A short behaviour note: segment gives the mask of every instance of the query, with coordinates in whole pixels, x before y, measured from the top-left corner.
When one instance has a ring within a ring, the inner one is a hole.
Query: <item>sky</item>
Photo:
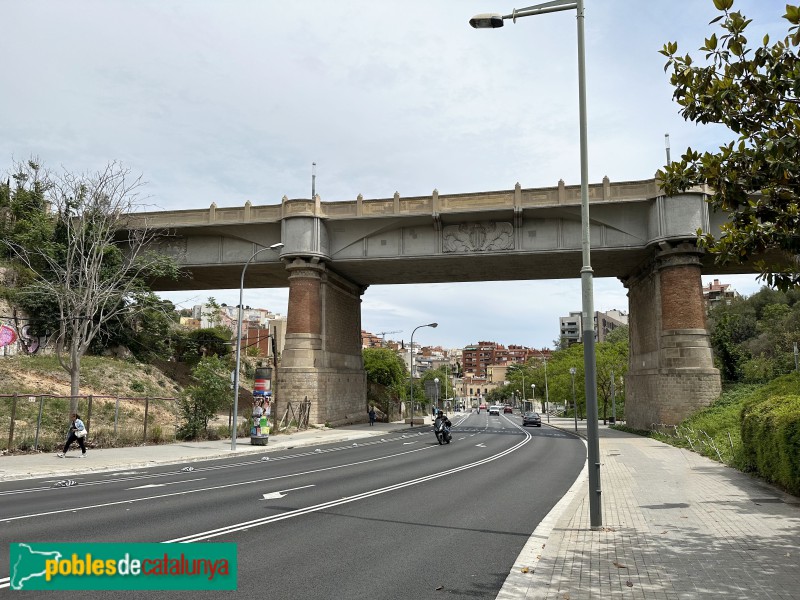
[[[9,0],[3,3],[4,30],[0,40],[0,65],[4,90],[0,98],[0,171],[11,169],[13,162],[36,157],[48,168],[92,173],[114,159],[145,179],[149,210],[269,204],[311,196],[311,163],[316,162],[316,190],[323,201],[422,195],[496,190],[580,182],[575,11],[526,17],[497,30],[473,30],[467,23],[472,15],[523,7],[504,0],[307,0],[300,4],[274,0]],[[673,160],[687,148],[712,150],[732,137],[723,127],[686,123],[678,112],[659,49],[670,40],[700,61],[702,40],[716,30],[708,22],[716,16],[712,0],[585,0],[589,183],[649,179],[665,162],[665,134],[669,134]],[[362,327],[387,339],[408,340],[415,326],[438,321],[439,328],[418,330],[415,342],[454,348],[481,341],[549,348],[558,337],[559,317],[582,307],[578,272],[574,280],[371,286],[362,297]],[[786,35],[783,0],[735,0],[734,7],[751,19],[750,40]],[[626,291],[617,279],[594,279],[595,310],[628,309]],[[246,289],[243,304],[287,314],[288,289]],[[202,303],[211,295],[220,303],[237,305],[239,289],[161,294],[183,308]],[[746,296],[761,288],[754,275],[720,277]]]

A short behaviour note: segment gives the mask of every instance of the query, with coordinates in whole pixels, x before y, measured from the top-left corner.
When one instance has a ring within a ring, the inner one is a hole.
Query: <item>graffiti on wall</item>
[[[9,349],[13,355],[16,349],[24,353],[33,354],[47,345],[48,335],[38,336],[33,333],[33,328],[29,325],[25,325],[20,328],[14,326],[0,321],[0,349],[4,348]],[[18,342],[17,348],[13,345]]]
[[[7,325],[3,324],[0,324],[0,348],[5,346],[9,346],[16,342],[17,338],[17,335],[15,330]]]

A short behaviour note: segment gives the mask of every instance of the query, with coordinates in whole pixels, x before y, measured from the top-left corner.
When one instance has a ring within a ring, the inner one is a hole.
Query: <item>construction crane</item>
[[[382,340],[381,346],[385,345],[385,335],[388,334],[401,333],[402,331],[403,330],[400,330],[396,331],[390,331],[378,332],[376,335],[380,336]]]

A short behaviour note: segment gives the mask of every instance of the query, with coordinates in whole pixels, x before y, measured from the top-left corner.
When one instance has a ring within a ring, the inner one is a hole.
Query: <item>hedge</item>
[[[742,409],[741,434],[743,445],[743,469],[756,472],[759,476],[784,488],[794,495],[800,495],[800,391],[797,376],[789,376],[775,381],[778,393],[774,395],[765,395],[749,403]]]

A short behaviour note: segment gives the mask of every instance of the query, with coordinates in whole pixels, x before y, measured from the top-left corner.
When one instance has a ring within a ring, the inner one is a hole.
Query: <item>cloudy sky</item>
[[[9,0],[4,2],[0,57],[4,91],[0,97],[0,171],[34,155],[49,167],[91,172],[116,159],[143,177],[152,208],[170,209],[279,203],[282,197],[310,197],[312,161],[317,163],[316,191],[324,201],[353,200],[360,192],[366,198],[467,192],[555,185],[561,178],[569,185],[579,184],[576,26],[574,11],[528,17],[498,30],[475,31],[467,23],[473,14],[487,12],[510,13],[516,4],[503,0],[309,0],[299,3],[271,0]],[[700,60],[697,49],[713,30],[707,23],[716,16],[712,0],[586,0],[586,46],[590,182],[647,179],[665,162],[664,135],[669,132],[674,159],[686,148],[711,149],[730,138],[721,127],[686,124],[678,113],[658,49],[671,40]],[[483,339],[545,348],[558,336],[558,317],[580,309],[580,280],[574,280],[369,287],[363,298],[362,326],[372,332],[401,331],[385,337],[407,340],[414,326],[438,320],[439,329],[417,331],[417,342],[457,347]],[[783,0],[735,0],[735,7],[752,19],[750,40],[785,35]],[[628,310],[625,290],[617,280],[595,279],[595,308]],[[245,290],[245,303],[286,314],[288,290]],[[238,289],[164,295],[186,307],[212,296],[227,304],[238,304]],[[722,277],[746,295],[760,288],[753,276]]]

